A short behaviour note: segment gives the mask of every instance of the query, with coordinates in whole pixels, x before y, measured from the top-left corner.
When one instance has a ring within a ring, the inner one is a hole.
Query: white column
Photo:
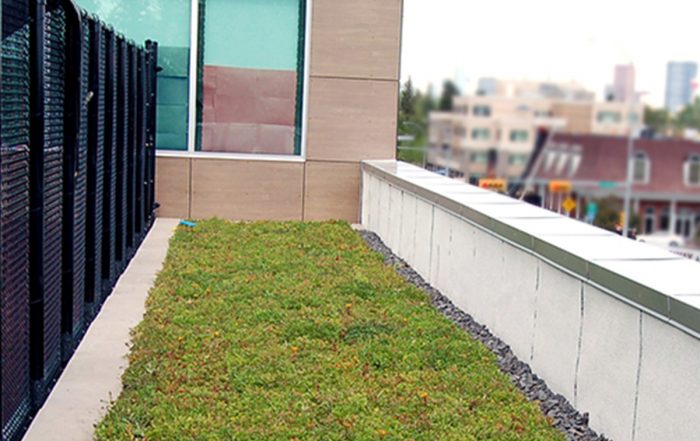
[[[676,200],[671,200],[670,204],[669,217],[669,231],[671,234],[675,234],[675,227],[677,216],[676,212],[677,208],[677,205]]]

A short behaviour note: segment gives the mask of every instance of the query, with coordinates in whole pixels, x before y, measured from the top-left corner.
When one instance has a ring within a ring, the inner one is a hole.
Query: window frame
[[[303,74],[301,104],[300,139],[299,152],[293,155],[285,155],[258,153],[204,152],[196,150],[197,138],[197,116],[198,82],[200,49],[199,45],[200,33],[200,0],[190,0],[190,41],[188,93],[187,151],[178,150],[156,149],[156,157],[175,157],[217,159],[237,159],[263,161],[305,162],[307,154],[308,130],[308,102],[310,79],[310,60],[313,12],[313,0],[302,0],[305,13],[303,26],[304,30],[303,41]]]
[[[509,139],[511,143],[525,143],[529,142],[530,138],[530,133],[528,130],[524,129],[510,129],[509,132]],[[525,134],[524,138],[522,138],[522,139],[517,136],[515,136],[519,134]]]
[[[600,124],[613,125],[617,125],[621,124],[623,120],[623,116],[621,112],[617,111],[609,110],[599,110],[596,115],[596,122]],[[610,120],[600,117],[603,115],[616,115],[615,120]]]
[[[476,141],[490,141],[491,139],[491,132],[490,128],[473,128],[470,132],[470,139]],[[485,133],[487,137],[475,137],[476,132],[477,133]]]
[[[700,179],[696,182],[691,182],[690,178],[691,176],[691,168],[694,164],[700,167],[700,154],[694,154],[689,155],[689,156],[684,163],[683,167],[684,185],[691,187],[700,187]]]
[[[490,105],[484,104],[475,104],[477,105],[472,105],[472,115],[476,117],[482,117],[487,118],[491,117],[492,113],[492,110]],[[482,109],[486,110],[484,111],[486,112],[481,112]]]
[[[529,161],[530,157],[530,154],[516,153],[510,153],[508,156],[508,165],[515,167],[525,167]]]
[[[651,168],[651,162],[649,156],[645,152],[641,151],[637,151],[630,160],[631,174],[633,184],[647,184],[650,182]],[[644,179],[640,180],[636,179],[635,168],[637,161],[644,160]]]
[[[469,162],[473,164],[488,164],[488,160],[489,160],[487,151],[482,151],[478,150],[480,151],[473,151],[469,153]],[[479,160],[481,159],[485,159],[483,161]]]

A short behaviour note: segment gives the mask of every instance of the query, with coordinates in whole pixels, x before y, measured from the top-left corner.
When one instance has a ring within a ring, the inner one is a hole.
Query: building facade
[[[665,103],[666,108],[672,112],[676,112],[681,110],[691,102],[693,94],[693,83],[696,79],[698,67],[696,62],[669,62],[667,65],[666,90]]]
[[[620,101],[624,102],[634,100],[636,100],[635,83],[635,68],[633,64],[628,64],[626,65],[619,65],[615,66],[614,77],[612,92],[615,101]]]
[[[633,156],[630,165],[632,172],[632,211],[639,218],[640,233],[649,234],[659,231],[671,232],[690,240],[696,237],[700,228],[700,143],[686,140],[664,139],[640,139],[635,141]],[[586,216],[586,202],[611,196],[621,201],[624,196],[627,168],[627,138],[609,136],[557,134],[540,151],[538,158],[533,158],[532,180],[546,208],[561,212],[561,195],[549,194],[548,183],[552,181],[569,181],[572,188],[571,196],[577,201],[577,208],[571,215],[583,220]]]
[[[358,219],[361,159],[390,159],[395,157],[402,11],[402,0],[362,0],[350,3],[337,0],[244,0],[148,0],[145,11],[143,2],[116,2],[101,0],[78,0],[79,4],[138,40],[152,39],[160,42],[157,121],[157,198],[160,216],[191,218],[221,217],[236,220],[285,220]]]
[[[429,168],[446,171],[452,177],[463,178],[473,183],[484,177],[497,177],[518,181],[524,171],[534,147],[540,130],[544,129],[548,132],[624,136],[628,134],[632,125],[640,124],[643,107],[640,103],[608,102],[598,102],[590,100],[567,100],[525,95],[516,97],[499,95],[465,96],[455,98],[453,112],[431,112],[429,124],[429,151],[427,160]]]

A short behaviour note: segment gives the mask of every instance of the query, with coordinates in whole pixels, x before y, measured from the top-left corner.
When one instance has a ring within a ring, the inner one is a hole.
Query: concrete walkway
[[[179,221],[172,219],[157,219],[151,231],[119,281],[61,376],[47,401],[34,420],[24,438],[25,441],[89,441],[93,439],[94,425],[102,419],[110,402],[118,397],[122,388],[121,377],[126,367],[130,341],[130,330],[141,321],[145,310],[145,301],[166,256],[169,241]]]

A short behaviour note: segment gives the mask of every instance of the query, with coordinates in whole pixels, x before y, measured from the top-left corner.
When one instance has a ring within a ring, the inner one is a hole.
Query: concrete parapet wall
[[[591,427],[615,441],[696,440],[700,435],[700,420],[697,416],[700,392],[700,264],[652,247],[631,241],[595,227],[395,161],[370,161],[362,164],[362,223],[442,293],[511,346],[515,354],[582,412],[589,412]]]

